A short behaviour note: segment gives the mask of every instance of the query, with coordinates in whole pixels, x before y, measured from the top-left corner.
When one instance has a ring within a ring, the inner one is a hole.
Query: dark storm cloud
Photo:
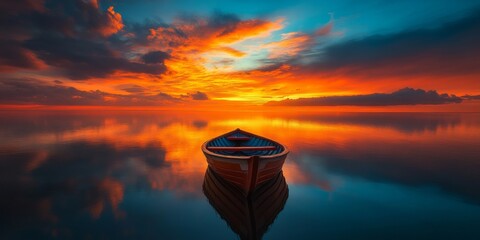
[[[169,31],[164,34],[163,38],[164,38],[160,45],[161,46],[167,48],[173,48],[182,45],[183,43],[188,37],[184,32],[178,29],[171,25],[158,20],[147,19],[142,23],[131,23],[126,25],[125,28],[127,32],[131,33],[131,36],[126,40],[129,45],[142,46],[147,46],[152,43],[150,38],[149,40],[149,36],[151,36],[151,31],[160,28],[168,29]]]
[[[470,100],[480,100],[480,95],[465,95],[461,97],[463,98],[461,99]]]
[[[43,0],[17,0],[13,1],[1,1],[0,4],[0,13],[9,13],[16,14],[24,12],[37,11],[43,11],[44,9],[43,4],[44,6],[45,1]]]
[[[435,91],[426,91],[421,89],[406,88],[390,93],[376,93],[364,95],[342,96],[334,96],[311,98],[289,99],[281,101],[274,101],[267,103],[267,105],[286,106],[348,106],[346,105],[355,106],[380,106],[403,105],[413,105],[426,104],[430,105],[454,103],[458,103],[463,102],[461,98],[454,95],[444,94],[439,94]]]
[[[204,92],[197,91],[196,93],[192,94],[191,95],[192,99],[195,100],[207,100],[209,99],[207,95],[208,94],[202,93]]]
[[[39,58],[49,65],[61,69],[70,79],[84,79],[92,77],[105,77],[117,70],[121,70],[130,72],[156,74],[161,74],[167,69],[163,64],[157,65],[140,63],[131,61],[122,57],[118,57],[116,52],[109,48],[105,43],[92,41],[84,39],[78,39],[65,37],[51,36],[44,36],[28,40],[25,44],[25,46],[35,52]]]
[[[118,88],[125,91],[129,93],[141,93],[145,91],[146,89],[143,87],[138,85],[132,84],[125,84],[123,85],[119,85]]]
[[[233,14],[228,14],[216,11],[210,16],[208,24],[209,27],[215,29],[223,29],[223,31],[218,35],[220,36],[225,35],[234,31],[240,21],[239,17]]]
[[[234,32],[241,20],[237,15],[233,14],[226,13],[219,11],[214,11],[211,15],[206,18],[195,15],[189,14],[181,14],[178,18],[181,22],[199,26],[202,26],[206,30],[221,30],[214,32],[218,32],[218,37]],[[202,22],[206,22],[206,25],[203,26]]]
[[[0,4],[0,26],[3,32],[0,38],[0,70],[15,68],[33,69],[38,67],[39,58],[47,65],[54,67],[69,78],[74,79],[100,78],[106,77],[114,72],[119,71],[160,75],[166,71],[166,67],[158,61],[151,61],[147,64],[139,59],[132,58],[130,43],[122,38],[124,24],[121,15],[111,7],[102,10],[95,1],[73,0],[62,1],[58,0],[42,1],[30,1],[24,0],[20,1]]]
[[[159,63],[163,64],[166,59],[170,58],[170,56],[168,53],[160,51],[151,51],[153,52],[149,52],[141,57],[144,63],[149,64],[155,64]]]
[[[4,40],[0,39],[0,70],[5,69],[9,67],[20,68],[27,68],[32,69],[37,67],[38,63],[35,58],[32,52],[27,49],[23,48],[19,42],[11,40]]]
[[[86,92],[80,91],[72,87],[67,87],[60,85],[46,85],[32,79],[25,80],[15,79],[11,79],[9,80],[3,80],[0,84],[0,102],[8,104],[44,104],[51,105],[59,103],[67,104],[68,105],[73,104],[78,101],[79,104],[92,103],[98,101],[98,102],[102,101],[102,98],[105,93],[99,92]]]
[[[82,91],[72,87],[68,87],[58,84],[52,85],[48,85],[34,79],[10,79],[0,82],[0,103],[5,104],[20,104],[65,105],[123,105],[127,106],[134,105],[154,106],[163,105],[167,105],[181,100],[165,93],[161,93],[154,95],[145,95],[141,93],[136,93],[128,95],[113,94],[104,92],[98,90],[94,91]]]
[[[196,120],[192,122],[192,124],[195,128],[199,129],[203,129],[208,126],[208,122],[206,121],[198,120]]]
[[[178,101],[179,99],[172,96],[166,93],[161,92],[155,95],[155,97],[159,99],[163,100]]]
[[[433,29],[422,29],[412,30],[386,35],[376,35],[361,39],[352,40],[327,47],[320,53],[292,60],[294,63],[308,58],[310,62],[306,67],[312,71],[325,71],[339,69],[345,70],[347,74],[365,73],[369,76],[429,74],[434,75],[475,73],[480,72],[480,29],[480,10],[477,10],[467,17],[457,21],[448,23]]]

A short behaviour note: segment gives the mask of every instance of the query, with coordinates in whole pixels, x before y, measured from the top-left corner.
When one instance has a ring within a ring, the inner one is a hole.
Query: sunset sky
[[[256,106],[392,106],[435,105],[448,106],[465,105],[470,109],[475,109],[480,98],[480,1],[413,0],[395,1],[366,0],[361,2],[348,0],[328,1],[305,0],[295,1],[157,0],[19,0],[0,2],[0,105],[7,106],[27,105],[84,106],[170,106],[178,107],[251,105]]]

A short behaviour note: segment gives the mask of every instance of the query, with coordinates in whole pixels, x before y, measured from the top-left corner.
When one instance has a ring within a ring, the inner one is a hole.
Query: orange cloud
[[[232,31],[224,34],[222,33],[216,35],[212,40],[215,44],[229,43],[233,43],[255,37],[263,37],[267,36],[272,32],[283,28],[283,19],[279,19],[275,21],[269,21],[257,19],[248,20],[239,22],[235,29]]]
[[[89,3],[93,6],[98,9],[99,7],[98,0],[84,0],[84,2]]]
[[[194,22],[181,19],[177,19],[171,26],[154,28],[150,29],[147,39],[155,42],[155,44],[151,44],[154,48],[158,46],[163,50],[172,50],[174,55],[181,55],[187,53],[198,53],[210,51],[223,51],[236,56],[244,56],[241,52],[229,46],[231,44],[252,38],[265,37],[273,32],[282,28],[282,19],[271,21],[255,19],[235,22],[221,26],[214,26],[205,19],[198,19]]]
[[[159,27],[157,28],[153,28],[149,29],[149,35],[147,35],[147,39],[153,41],[154,41],[158,44],[161,44],[161,46],[168,46],[174,44],[179,45],[183,44],[186,40],[184,36],[179,35],[177,31],[174,28],[170,27]]]
[[[123,215],[118,208],[120,203],[123,199],[124,193],[124,187],[122,183],[117,180],[110,178],[106,178],[98,183],[98,191],[102,191],[103,195],[88,207],[90,213],[93,218],[99,218],[104,210],[105,205],[108,201],[116,217],[120,217]]]
[[[282,57],[288,57],[297,55],[301,51],[310,47],[313,43],[313,38],[309,35],[303,33],[295,32],[288,33],[282,34],[282,38],[280,41],[272,42],[265,44],[264,47],[269,48],[270,53],[268,57],[274,59]]]
[[[246,55],[246,53],[240,51],[230,47],[220,47],[216,49],[213,50],[216,50],[227,53],[235,57],[242,57]]]
[[[330,17],[331,15],[330,21],[324,26],[316,30],[314,34],[316,36],[325,36],[331,34],[333,27],[333,23],[334,23],[333,19],[333,15],[331,13]]]
[[[105,13],[106,23],[104,26],[103,24],[99,30],[98,28],[98,32],[104,36],[110,36],[118,32],[123,29],[124,25],[123,23],[121,14],[118,13],[114,11],[114,7],[110,6]],[[98,3],[95,2],[97,7],[98,9]]]

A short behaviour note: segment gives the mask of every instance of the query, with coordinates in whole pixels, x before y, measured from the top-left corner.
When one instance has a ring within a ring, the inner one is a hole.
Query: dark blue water
[[[480,239],[480,113],[301,113],[291,114],[269,113],[251,113],[238,115],[230,113],[182,112],[152,111],[148,112],[120,111],[89,112],[53,111],[2,111],[0,117],[0,239],[238,239],[239,235],[229,214],[220,214],[217,210],[222,203],[209,201],[202,190],[207,164],[199,146],[208,139],[238,127],[271,138],[288,146],[290,150],[283,172],[288,186],[288,198],[286,202],[269,200],[273,204],[281,204],[278,211],[270,212],[276,218],[260,232],[264,239]],[[256,225],[261,223],[260,216],[255,215]],[[261,210],[247,209],[252,212]]]

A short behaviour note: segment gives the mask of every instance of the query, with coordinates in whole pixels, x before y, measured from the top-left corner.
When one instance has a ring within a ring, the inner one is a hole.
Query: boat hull
[[[278,175],[281,171],[286,158],[289,152],[285,146],[273,140],[260,136],[238,129],[229,132],[205,142],[202,146],[202,150],[207,160],[209,167],[221,177],[226,180],[234,184],[244,191],[245,195],[249,195],[253,191],[260,185],[273,178]],[[231,149],[238,149],[233,151]]]
[[[205,154],[209,167],[224,179],[238,186],[247,194],[255,190],[257,186],[271,179],[280,173],[286,158],[287,153],[272,157],[254,156],[247,159],[241,159],[224,156],[212,155],[208,153]]]

